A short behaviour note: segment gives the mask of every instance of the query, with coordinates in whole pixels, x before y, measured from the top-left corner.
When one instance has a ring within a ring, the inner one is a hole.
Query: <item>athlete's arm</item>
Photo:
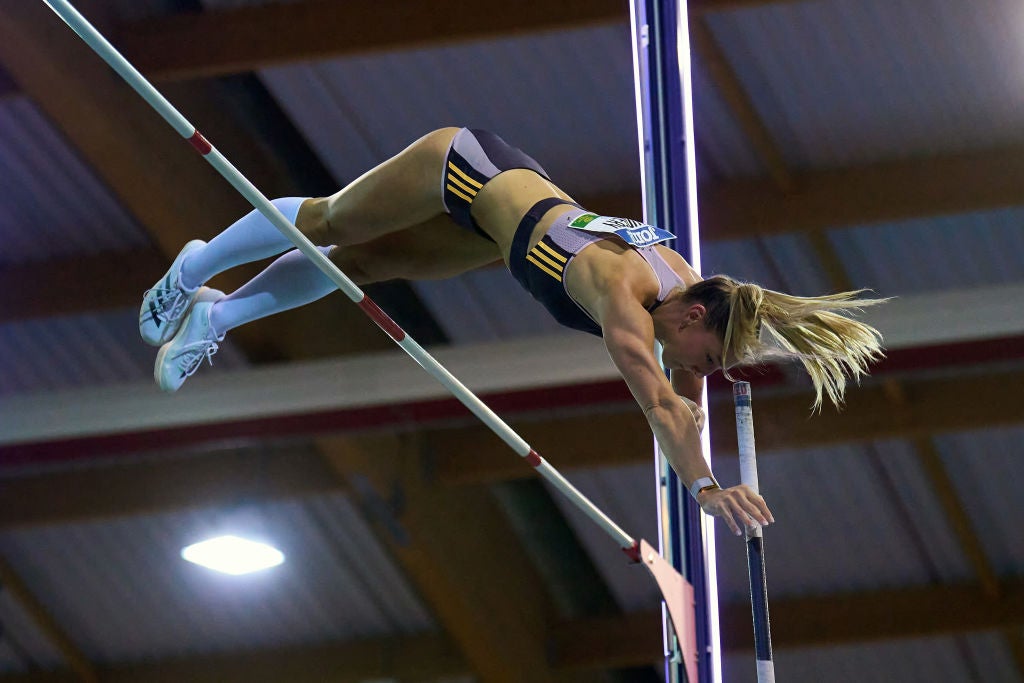
[[[680,369],[670,371],[670,379],[673,390],[684,402],[691,411],[698,426],[698,432],[703,432],[705,421],[705,415],[702,405],[705,379],[689,371]]]
[[[700,478],[712,476],[711,469],[703,457],[700,439],[694,416],[673,389],[654,355],[654,329],[652,319],[638,299],[622,289],[616,296],[606,295],[599,303],[599,311],[606,347],[612,359],[644,413],[654,434],[674,470],[687,488]],[[705,512],[722,518],[733,533],[739,535],[750,518],[766,525],[771,518],[771,514],[762,498],[746,486],[707,490],[698,494],[698,502]]]

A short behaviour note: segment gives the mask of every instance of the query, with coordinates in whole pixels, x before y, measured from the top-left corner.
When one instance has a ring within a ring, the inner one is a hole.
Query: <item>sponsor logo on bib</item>
[[[586,213],[579,216],[569,223],[569,227],[590,232],[613,234],[634,247],[645,247],[674,238],[676,236],[668,231],[630,219],[602,216],[590,213]]]

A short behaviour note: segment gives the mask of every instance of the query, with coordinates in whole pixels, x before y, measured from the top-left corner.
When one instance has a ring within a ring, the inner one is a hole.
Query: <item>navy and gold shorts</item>
[[[500,137],[486,130],[462,128],[454,137],[447,156],[443,179],[443,199],[445,207],[456,223],[481,235],[490,240],[490,236],[485,233],[471,216],[471,205],[477,193],[491,179],[504,171],[522,168],[532,170],[546,179],[551,180],[539,163],[520,150],[509,145]]]

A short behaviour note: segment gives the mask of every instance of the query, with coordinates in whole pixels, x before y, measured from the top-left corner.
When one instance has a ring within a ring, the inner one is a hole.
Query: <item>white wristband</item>
[[[701,491],[707,488],[720,488],[720,486],[714,477],[701,477],[692,483],[689,489],[691,495],[695,500]]]

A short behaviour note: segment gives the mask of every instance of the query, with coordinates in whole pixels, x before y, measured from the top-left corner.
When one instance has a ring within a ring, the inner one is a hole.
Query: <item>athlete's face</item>
[[[691,372],[699,377],[706,377],[722,367],[722,342],[718,335],[704,326],[703,319],[706,311],[703,306],[696,304],[687,309],[683,321],[662,341],[663,347],[662,360],[665,367],[671,370],[683,370]]]

